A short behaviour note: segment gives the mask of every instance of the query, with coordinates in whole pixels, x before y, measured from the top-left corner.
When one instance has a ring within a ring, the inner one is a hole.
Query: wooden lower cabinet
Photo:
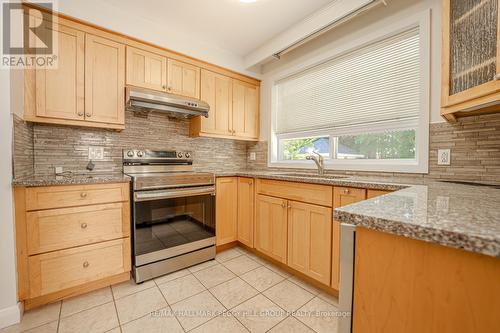
[[[379,196],[384,195],[391,192],[391,191],[380,190],[368,189],[366,193],[366,199],[369,199],[374,198]]]
[[[332,210],[331,208],[292,201],[288,201],[288,266],[297,270],[313,278],[318,281],[328,285],[330,283],[331,261],[331,248]]]
[[[246,178],[238,177],[238,184],[237,207],[238,212],[237,215],[237,237],[238,241],[251,248],[254,248],[254,180],[251,178]]]
[[[233,242],[237,240],[237,227],[238,211],[237,207],[238,185],[238,177],[225,177],[221,178],[217,178],[216,183],[216,244],[218,246]]]
[[[287,264],[287,258],[287,200],[258,194],[256,197],[255,224],[255,235],[254,244],[256,249],[266,255],[278,261]]]

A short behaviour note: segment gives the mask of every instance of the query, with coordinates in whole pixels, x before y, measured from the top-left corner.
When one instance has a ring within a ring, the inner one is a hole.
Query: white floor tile
[[[263,294],[283,309],[290,312],[294,311],[304,305],[315,296],[304,289],[293,283],[287,280],[285,280],[267,290]]]
[[[159,289],[155,287],[156,288],[151,288],[116,300],[116,306],[120,323],[123,324],[143,316],[159,309],[165,308],[167,304],[162,295]]]
[[[233,279],[218,285],[210,289],[210,291],[228,310],[240,304],[254,296],[259,292],[244,281],[238,277]]]
[[[207,291],[206,291],[172,305],[172,310],[184,329],[187,331],[196,327],[223,313],[225,309],[220,302]]]
[[[163,333],[161,332],[170,333],[183,333],[184,331],[178,321],[173,315],[168,307],[158,311],[153,315],[149,314],[145,316],[130,322],[122,325],[122,333],[145,333],[154,332]]]
[[[219,262],[224,262],[231,259],[238,257],[242,255],[241,251],[237,250],[237,248],[232,248],[227,250],[226,250],[217,254],[216,256],[216,260]]]
[[[119,325],[114,303],[110,302],[75,314],[61,319],[59,326],[59,333],[98,333],[105,332],[114,328]]]
[[[169,304],[173,304],[203,291],[207,289],[191,274],[190,274],[183,277],[167,282],[163,284],[159,285],[159,288]]]
[[[262,265],[254,261],[247,256],[243,255],[224,262],[223,265],[237,275],[240,275],[257,268]]]
[[[238,322],[232,315],[228,314],[223,314],[219,316],[200,326],[189,332],[192,333],[248,333],[248,332],[241,323]]]
[[[284,277],[274,272],[265,266],[262,266],[254,270],[248,272],[240,276],[244,280],[257,290],[262,292],[267,289],[284,280]]]
[[[0,330],[1,333],[15,333],[25,331],[33,328],[37,328],[43,325],[50,323],[59,319],[60,310],[61,306],[61,302],[51,304],[47,305],[27,311],[24,314],[19,324],[16,324]]]
[[[210,288],[227,281],[235,277],[235,275],[225,267],[220,264],[193,273],[198,280],[207,288]]]
[[[197,265],[189,267],[188,270],[193,273],[207,268],[218,264],[218,261],[214,260],[211,260],[207,261]]]
[[[95,306],[107,303],[113,301],[113,298],[110,287],[106,287],[98,290],[64,300],[62,302],[61,313],[61,317],[66,317],[81,311],[86,310]]]
[[[191,273],[190,272],[188,269],[184,269],[171,273],[170,273],[154,279],[154,280],[158,286],[159,285],[176,279],[187,275]]]
[[[248,329],[252,332],[260,333],[265,332],[273,327],[285,318],[286,316],[284,311],[261,294],[260,294],[231,310],[231,313]]]
[[[146,281],[137,285],[134,280],[130,279],[131,280],[115,285],[113,285],[112,288],[113,295],[115,300],[132,294],[141,291],[157,286],[153,280]]]
[[[334,315],[337,311],[336,307],[326,302],[318,297],[315,298],[299,309],[298,313],[294,316],[299,320],[318,333],[336,333],[338,330],[338,317]]]
[[[281,322],[270,330],[269,332],[272,333],[314,333],[314,331],[309,328],[304,324],[293,317],[288,317],[288,318]]]
[[[299,278],[295,276],[293,276],[289,278],[289,282],[290,281],[306,290],[311,293],[315,295],[319,295],[318,294],[323,291],[319,289],[306,282]]]

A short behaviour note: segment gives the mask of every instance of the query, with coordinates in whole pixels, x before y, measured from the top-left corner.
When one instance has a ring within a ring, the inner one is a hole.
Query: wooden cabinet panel
[[[368,189],[367,192],[366,199],[369,199],[383,195],[392,192],[390,191],[380,190]]]
[[[321,205],[331,207],[332,205],[332,187],[330,186],[314,184],[303,183],[284,181],[271,180],[265,179],[256,179],[256,189],[257,193],[303,202]]]
[[[251,178],[238,177],[238,217],[237,219],[238,223],[237,227],[238,241],[253,249],[254,245],[254,180]]]
[[[161,91],[167,91],[167,58],[163,56],[128,46],[126,47],[126,84]]]
[[[320,282],[328,285],[330,284],[331,260],[331,243],[332,209],[325,207],[292,201],[288,201],[288,265],[293,268],[311,277]]]
[[[217,178],[216,183],[216,242],[217,246],[229,243],[237,240],[237,222],[238,214],[237,205],[238,185],[238,181],[237,177],[224,177],[222,178]]]
[[[85,69],[84,65],[85,51],[85,33],[60,24],[55,26],[56,34],[58,41],[58,61],[56,69],[38,69],[35,71],[36,81],[36,87],[35,91],[36,97],[36,117],[42,117],[75,120],[84,120],[84,85]]]
[[[204,133],[226,135],[232,135],[231,127],[232,105],[232,83],[231,78],[202,69],[201,74],[201,99],[210,105],[209,118],[199,117],[191,122],[196,121],[200,122],[198,131],[199,130]]]
[[[259,87],[237,80],[233,79],[233,110],[232,125],[233,135],[240,137],[254,138],[257,139],[259,135]]]
[[[125,100],[124,96],[125,86],[125,45],[103,38],[88,34],[86,35],[85,66],[85,120],[93,122],[124,125],[125,121]]]
[[[130,236],[130,207],[128,203],[114,203],[104,205],[36,211],[27,213],[27,220],[28,254],[30,255],[57,250],[125,237]]]
[[[124,202],[129,200],[129,183],[117,183],[113,184],[79,185],[40,187],[26,188],[26,211],[60,208],[118,202]]]
[[[366,189],[353,188],[345,187],[333,187],[333,208],[341,207],[347,205],[362,201],[366,199]],[[332,273],[331,284],[332,288],[339,290],[339,276],[340,270],[339,266],[340,254],[340,225],[338,221],[334,220],[332,227]]]
[[[167,90],[172,93],[189,97],[196,98],[200,98],[200,68],[195,66],[172,59],[168,59],[168,69],[167,73],[168,81],[168,85]]]
[[[262,195],[256,195],[255,235],[254,244],[256,249],[276,260],[283,263],[287,264],[287,200]]]
[[[30,293],[30,297],[37,297],[94,281],[129,271],[131,266],[130,259],[130,238],[125,238],[96,244],[42,254],[29,257]]]

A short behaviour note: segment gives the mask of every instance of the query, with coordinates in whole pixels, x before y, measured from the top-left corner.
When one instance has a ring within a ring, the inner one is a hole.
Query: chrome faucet
[[[313,160],[316,164],[318,168],[318,173],[319,175],[323,175],[324,173],[324,159],[322,155],[316,151],[313,151],[311,155],[306,156],[306,160]],[[316,156],[312,154],[316,154],[318,156]]]

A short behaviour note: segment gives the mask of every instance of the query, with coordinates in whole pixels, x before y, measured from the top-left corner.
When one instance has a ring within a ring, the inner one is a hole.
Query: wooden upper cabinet
[[[297,270],[326,285],[330,285],[331,259],[332,209],[325,207],[292,201],[288,201],[288,265]]]
[[[36,69],[35,72],[36,81],[35,86],[35,113],[36,117],[63,119],[72,120],[84,120],[84,105],[85,51],[85,33],[60,24],[55,26],[55,34],[58,40],[58,61],[56,69]]]
[[[200,68],[196,66],[172,59],[168,59],[168,65],[167,74],[168,80],[167,91],[176,94],[199,99],[200,97]]]
[[[166,57],[139,49],[127,46],[126,51],[127,56],[126,59],[126,81],[127,85],[131,85],[139,87],[161,91],[167,91],[167,59]]]
[[[237,240],[237,217],[238,219],[237,203],[236,199],[238,194],[238,177],[223,177],[221,178],[217,178],[216,183],[216,242],[217,246],[223,245]]]
[[[256,195],[255,228],[255,235],[254,244],[256,249],[274,259],[285,264],[287,263],[287,200],[263,195]]]
[[[442,0],[442,115],[449,120],[454,120],[459,117],[487,112],[500,112],[500,13],[498,0],[483,1],[478,4],[474,1],[452,0]]]
[[[124,96],[125,84],[125,45],[97,36],[86,34],[85,53],[85,120],[93,122],[124,125],[125,121],[125,100]]]
[[[254,248],[254,178],[246,178],[238,177],[238,217],[237,219],[238,223],[237,227],[238,241],[251,248]]]
[[[258,139],[259,133],[259,87],[234,79],[233,80],[233,106],[232,129],[233,135],[238,137],[254,139]]]

